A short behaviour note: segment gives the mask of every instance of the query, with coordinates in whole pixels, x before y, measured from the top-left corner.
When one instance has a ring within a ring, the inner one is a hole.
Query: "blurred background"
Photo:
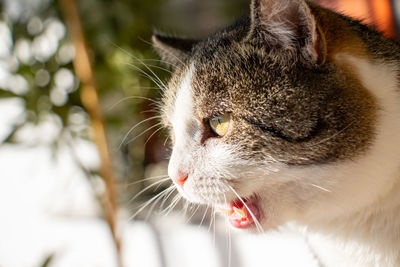
[[[233,22],[237,18],[249,13],[249,0],[113,0],[0,0],[0,37],[0,266],[258,266],[261,253],[245,244],[256,246],[266,241],[276,253],[268,256],[270,261],[285,256],[279,249],[291,247],[297,254],[296,262],[313,263],[313,256],[299,237],[271,235],[269,241],[233,236],[237,243],[226,239],[226,229],[220,230],[213,213],[201,207],[191,206],[176,198],[167,178],[169,145],[166,132],[161,128],[158,113],[161,93],[160,86],[167,82],[171,70],[161,64],[150,43],[153,30],[186,37],[202,37]],[[363,20],[393,39],[398,39],[400,27],[400,0],[320,0],[315,1],[326,7]]]

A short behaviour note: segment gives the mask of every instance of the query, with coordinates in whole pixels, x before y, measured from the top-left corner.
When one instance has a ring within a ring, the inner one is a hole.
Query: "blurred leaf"
[[[7,98],[14,97],[18,97],[20,96],[14,93],[9,91],[3,90],[0,89],[0,98]]]
[[[51,263],[54,258],[55,254],[53,254],[49,255],[44,261],[43,264],[40,265],[40,267],[49,267]]]

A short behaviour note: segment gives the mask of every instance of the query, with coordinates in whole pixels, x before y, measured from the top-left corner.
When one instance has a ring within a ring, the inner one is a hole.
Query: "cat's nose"
[[[179,172],[177,176],[173,179],[174,181],[175,182],[182,187],[183,187],[184,184],[188,178],[188,174]]]

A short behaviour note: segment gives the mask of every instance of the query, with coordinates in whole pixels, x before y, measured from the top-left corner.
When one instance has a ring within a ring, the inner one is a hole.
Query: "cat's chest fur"
[[[376,126],[377,132],[373,145],[363,159],[355,164],[359,164],[358,168],[354,169],[343,175],[347,179],[355,181],[346,188],[342,191],[357,191],[365,193],[357,196],[349,202],[344,201],[343,206],[335,207],[340,202],[341,192],[334,197],[340,201],[332,201],[332,206],[322,208],[320,212],[327,213],[337,208],[345,211],[346,205],[350,211],[360,203],[361,207],[355,212],[346,213],[334,219],[326,221],[316,221],[308,224],[309,230],[309,239],[315,250],[326,266],[398,266],[400,262],[399,250],[400,246],[400,187],[399,179],[400,175],[399,163],[400,143],[400,120],[398,115],[400,111],[399,83],[398,79],[399,75],[398,67],[393,63],[388,63],[383,60],[370,61],[347,54],[338,54],[337,61],[349,65],[355,72],[361,82],[375,97],[380,108]],[[381,187],[377,191],[376,187]]]
[[[176,67],[164,97],[163,118],[165,125],[169,127],[174,144],[169,166],[169,174],[182,195],[190,201],[207,205],[223,211],[233,227],[263,232],[293,222],[307,229],[312,246],[325,266],[399,266],[400,228],[400,89],[399,83],[400,49],[398,45],[358,22],[300,0],[252,0],[251,16],[204,40],[185,40],[158,35],[154,36],[155,46],[164,58]]]
[[[316,208],[310,213],[298,220],[301,226],[306,226],[308,239],[312,248],[316,253],[324,266],[398,266],[400,262],[399,254],[400,242],[400,186],[399,182],[400,174],[399,161],[400,145],[400,123],[399,70],[395,63],[382,60],[371,60],[347,53],[335,55],[337,64],[344,65],[352,70],[362,84],[375,98],[379,107],[376,124],[376,135],[373,143],[366,154],[353,161],[339,162],[326,168],[319,166],[305,170],[300,170],[299,176],[313,176],[334,181],[344,179],[350,181],[341,187],[327,193],[327,198],[331,200],[324,203],[315,203]]]

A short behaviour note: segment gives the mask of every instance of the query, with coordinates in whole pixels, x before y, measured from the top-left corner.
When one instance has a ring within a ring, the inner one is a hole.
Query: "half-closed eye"
[[[219,136],[222,137],[227,133],[230,123],[231,119],[231,117],[230,113],[224,113],[226,114],[219,115],[214,117],[209,120],[209,124],[213,132]]]

